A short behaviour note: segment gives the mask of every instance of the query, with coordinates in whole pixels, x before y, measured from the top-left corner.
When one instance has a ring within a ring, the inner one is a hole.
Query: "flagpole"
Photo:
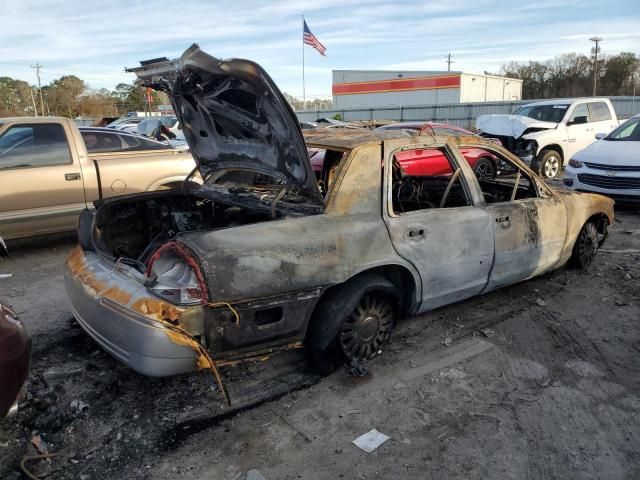
[[[302,68],[303,90],[303,110],[305,110],[306,106],[306,101],[305,80],[305,58],[304,45],[305,47],[304,40],[304,16],[302,13],[301,17],[303,22],[302,27],[303,32],[302,39]]]

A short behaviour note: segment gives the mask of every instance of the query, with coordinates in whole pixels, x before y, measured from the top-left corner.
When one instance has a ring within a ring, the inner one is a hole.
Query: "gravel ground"
[[[57,456],[47,460],[29,460],[29,468],[38,475],[59,479],[143,478],[154,479],[228,479],[261,478],[273,479],[398,478],[497,479],[640,479],[640,212],[631,208],[617,211],[615,230],[601,251],[591,274],[567,268],[493,293],[402,321],[384,355],[370,364],[370,375],[359,379],[344,370],[322,380],[306,369],[302,351],[287,352],[225,372],[234,405],[226,409],[207,372],[164,379],[145,378],[127,369],[100,350],[72,319],[62,285],[63,260],[75,241],[69,235],[15,245],[11,258],[0,263],[0,273],[14,273],[13,278],[0,280],[0,297],[11,302],[32,333],[34,346],[28,398],[17,417],[0,423],[0,479],[22,479],[19,463],[24,456],[38,453],[30,440],[38,435]],[[374,428],[391,438],[371,453],[365,453],[350,442]]]

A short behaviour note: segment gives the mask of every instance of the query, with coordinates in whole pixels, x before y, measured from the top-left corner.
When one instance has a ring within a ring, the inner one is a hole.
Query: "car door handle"
[[[408,233],[408,237],[412,239],[420,238],[425,236],[425,233],[424,229],[417,229],[415,230],[409,230]]]
[[[496,218],[496,223],[500,224],[502,228],[508,228],[510,225],[510,220],[509,216],[502,216]]]
[[[64,175],[66,181],[71,181],[80,180],[81,178],[81,174],[79,173],[67,173]]]

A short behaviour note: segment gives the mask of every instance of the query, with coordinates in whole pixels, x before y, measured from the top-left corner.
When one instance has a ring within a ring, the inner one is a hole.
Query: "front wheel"
[[[307,336],[307,350],[310,363],[320,373],[326,375],[335,370],[340,364],[353,360],[369,360],[381,354],[383,349],[389,341],[399,313],[399,297],[395,286],[384,278],[377,275],[363,275],[329,293],[318,305],[311,321]]]
[[[599,244],[598,232],[596,224],[592,222],[588,222],[582,228],[576,240],[572,254],[571,261],[573,265],[586,271],[589,271],[595,258]]]
[[[562,169],[562,159],[560,154],[556,151],[551,149],[541,151],[538,162],[539,168],[539,172],[543,177],[549,179],[554,179],[558,177]]]

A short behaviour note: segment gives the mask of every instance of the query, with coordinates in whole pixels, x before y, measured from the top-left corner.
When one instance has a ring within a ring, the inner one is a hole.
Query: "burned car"
[[[522,281],[571,262],[588,269],[613,220],[613,201],[602,196],[552,190],[518,159],[493,142],[473,137],[412,136],[397,132],[315,128],[304,136],[293,111],[264,69],[248,60],[219,60],[192,46],[176,61],[163,60],[133,69],[147,84],[169,93],[204,182],[200,185],[187,183],[181,191],[152,192],[99,201],[95,213],[84,211],[79,224],[79,244],[69,256],[65,278],[66,290],[76,320],[105,350],[141,374],[163,376],[209,367],[219,380],[217,366],[304,345],[314,366],[324,373],[348,359],[371,359],[382,352],[398,319]],[[460,151],[466,148],[481,148],[505,164],[497,177],[478,179]],[[397,160],[406,152],[428,161],[446,162],[446,167],[417,175],[404,172]],[[320,181],[326,186],[322,195],[309,159],[307,147],[325,151]]]

